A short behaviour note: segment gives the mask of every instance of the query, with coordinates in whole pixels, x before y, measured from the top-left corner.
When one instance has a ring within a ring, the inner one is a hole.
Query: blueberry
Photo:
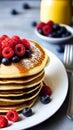
[[[13,15],[15,15],[19,14],[17,10],[13,9],[12,8],[11,14]]]
[[[56,38],[57,37],[57,33],[56,32],[52,32],[52,33],[47,36],[49,37]]]
[[[22,110],[22,114],[27,117],[31,116],[33,113],[32,114],[32,109],[30,108],[26,108]]]
[[[51,100],[50,96],[48,95],[44,95],[40,97],[40,101],[44,104],[48,104]]]
[[[43,35],[43,31],[40,29],[37,31],[42,35]]]
[[[28,3],[24,3],[23,5],[23,9],[30,9],[30,7]]]
[[[67,31],[65,35],[66,37],[71,35],[71,33]]]
[[[65,27],[61,27],[59,31],[60,31],[61,35],[63,33],[66,33],[67,29]]]
[[[26,58],[31,58],[31,49],[26,49],[26,52],[24,56]]]
[[[12,58],[12,62],[16,62],[15,63],[19,61],[19,57],[17,56],[13,56]]]
[[[37,22],[35,21],[34,22],[33,20],[32,25],[34,28],[37,24]]]
[[[52,28],[53,26],[53,30],[59,30],[60,28],[59,24],[53,24]]]
[[[64,46],[60,45],[62,46],[58,46],[57,50],[59,53],[63,53],[64,51]]]
[[[2,58],[2,64],[7,65],[10,63],[9,59],[7,58]]]
[[[62,34],[61,36],[62,38],[67,37],[71,35],[71,33],[67,31],[67,32]]]

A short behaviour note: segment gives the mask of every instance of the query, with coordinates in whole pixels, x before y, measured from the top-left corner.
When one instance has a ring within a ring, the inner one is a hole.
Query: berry
[[[52,93],[52,91],[50,87],[45,85],[44,85],[41,90],[40,95],[45,95],[46,94],[50,96]]]
[[[13,48],[13,43],[11,39],[10,38],[6,38],[6,39],[2,41],[2,48],[9,47]]]
[[[11,13],[12,15],[16,15],[20,13],[16,10],[14,8],[13,10],[12,8]]]
[[[55,38],[57,37],[57,33],[56,32],[52,32],[52,33],[48,35],[48,37]]]
[[[7,119],[13,122],[14,122],[18,121],[18,117],[19,119],[18,114],[16,111],[17,110],[12,109],[8,111],[6,115]]]
[[[23,5],[23,9],[30,9],[30,7],[28,3],[24,3]]]
[[[44,95],[40,97],[40,101],[44,104],[48,104],[51,100],[49,96],[50,95]]]
[[[13,52],[12,48],[9,47],[5,47],[2,51],[2,55],[4,58],[8,58],[8,59],[12,57],[14,54],[14,50]]]
[[[61,33],[62,35],[62,33],[66,33],[67,29],[64,27],[60,27],[60,29],[59,29]]]
[[[3,128],[8,126],[8,121],[4,116],[0,115],[0,128]]]
[[[2,58],[2,62],[1,60],[2,64],[7,65],[10,63],[9,59],[5,58]]]
[[[12,62],[16,62],[15,63],[19,61],[19,57],[17,56],[13,56],[12,58]]]
[[[37,24],[36,29],[38,30],[43,28],[46,24],[43,22],[39,22],[41,23]]]
[[[21,43],[21,40],[19,36],[15,35],[11,38],[11,39],[13,43],[14,46]]]
[[[31,116],[33,113],[32,114],[32,109],[30,108],[25,108],[24,110],[23,108],[22,114],[27,117]]]
[[[25,54],[25,48],[23,44],[17,44],[15,47],[15,53],[16,55],[21,57],[22,56]]]
[[[25,55],[25,57],[31,58],[31,49],[27,49]]]
[[[66,33],[62,33],[61,36],[63,38],[71,35],[71,33],[67,31]]]
[[[37,31],[42,35],[43,35],[43,31],[40,29]]]
[[[47,25],[45,25],[42,29],[45,36],[46,36],[53,32],[53,31],[52,27],[51,27]]]
[[[47,22],[47,26],[48,25],[52,27],[54,23],[54,22],[50,20],[50,21]]]
[[[30,42],[26,39],[22,39],[22,42],[27,50],[28,49],[30,48]]]
[[[53,24],[52,28],[53,26],[53,30],[59,30],[60,29],[60,25],[58,24]]]
[[[35,21],[32,22],[32,27],[35,27],[37,24],[37,22]]]
[[[0,41],[0,56],[2,56],[2,45]]]
[[[1,40],[4,40],[9,37],[6,35],[2,35],[1,38]]]
[[[64,51],[64,46],[60,45],[59,45],[57,49],[57,50],[59,53],[63,53]]]

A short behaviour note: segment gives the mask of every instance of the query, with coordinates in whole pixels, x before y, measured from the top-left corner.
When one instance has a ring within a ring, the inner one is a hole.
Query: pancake
[[[25,89],[21,90],[13,90],[13,91],[11,90],[7,91],[9,90],[5,91],[0,91],[0,98],[5,97],[15,97],[22,96],[28,94],[26,95],[30,94],[36,90],[40,87],[40,84],[39,84],[35,86],[31,89],[28,89],[28,87],[26,92]]]
[[[15,109],[17,112],[21,112],[23,109],[28,107],[28,108],[33,106],[36,102],[38,100],[39,96],[37,96],[37,97],[27,102],[20,104],[12,106],[11,105],[9,106],[4,107],[6,106],[0,106],[0,113],[5,113],[9,111],[11,109]]]
[[[42,71],[32,76],[25,77],[17,78],[12,78],[8,79],[10,78],[6,79],[7,78],[3,79],[5,78],[0,78],[0,85],[3,84],[8,84],[15,83],[20,84],[29,82],[41,76],[44,72],[44,70],[42,70]]]
[[[0,65],[0,78],[13,78],[24,77],[34,75],[38,73],[43,70],[46,65],[48,58],[48,56],[45,51],[42,47],[41,45],[34,41],[30,40],[31,48],[31,57],[27,58],[24,58],[19,61],[20,62],[14,63],[10,63],[12,64],[5,66],[7,65],[1,64]]]
[[[22,95],[24,96],[17,97],[19,96],[12,98],[14,97],[10,98],[12,97],[5,97],[7,98],[3,97],[5,98],[1,97],[3,98],[0,97],[0,106],[4,106],[15,105],[19,104],[24,103],[27,101],[29,101],[37,97],[39,94],[42,88],[42,85],[40,85],[40,87],[36,90],[33,92],[31,92],[31,94],[24,95],[26,94]]]
[[[30,82],[22,84],[8,84],[4,85],[6,84],[1,84],[0,86],[0,90],[18,90],[22,89],[31,88],[34,86],[35,86],[41,82],[43,81],[45,75],[44,72],[41,76]]]

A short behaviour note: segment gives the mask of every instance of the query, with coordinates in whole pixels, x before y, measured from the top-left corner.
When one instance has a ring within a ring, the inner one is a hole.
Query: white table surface
[[[39,22],[40,20],[40,0],[19,0],[21,1],[15,0],[17,1],[11,0],[2,0],[4,1],[0,1],[0,35],[5,34],[10,35],[8,36],[19,35],[21,37],[26,37],[30,39],[36,40],[38,42],[44,47],[50,50],[59,57],[62,62],[63,60],[63,53],[58,53],[57,51],[57,47],[59,46],[55,45],[52,45],[46,42],[45,42],[36,36],[34,29],[35,28],[31,26],[33,25],[31,25],[33,21]],[[68,99],[68,94],[67,97],[61,108],[50,118],[42,123],[36,126],[29,129],[30,130],[38,130],[36,129],[41,130],[73,130],[73,121],[68,119],[66,116],[67,105]],[[23,8],[23,3],[28,3],[31,7],[31,9],[25,10]],[[17,15],[11,15],[11,10],[14,9],[15,9],[21,13]]]

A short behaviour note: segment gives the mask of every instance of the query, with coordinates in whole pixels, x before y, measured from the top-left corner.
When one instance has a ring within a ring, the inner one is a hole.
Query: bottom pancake
[[[36,102],[38,100],[39,96],[36,97],[30,101],[20,104],[13,106],[7,106],[9,107],[5,106],[7,107],[3,106],[0,106],[0,113],[5,113],[9,111],[10,109],[14,109],[18,112],[22,111],[23,109],[28,107],[28,108],[33,106]]]

